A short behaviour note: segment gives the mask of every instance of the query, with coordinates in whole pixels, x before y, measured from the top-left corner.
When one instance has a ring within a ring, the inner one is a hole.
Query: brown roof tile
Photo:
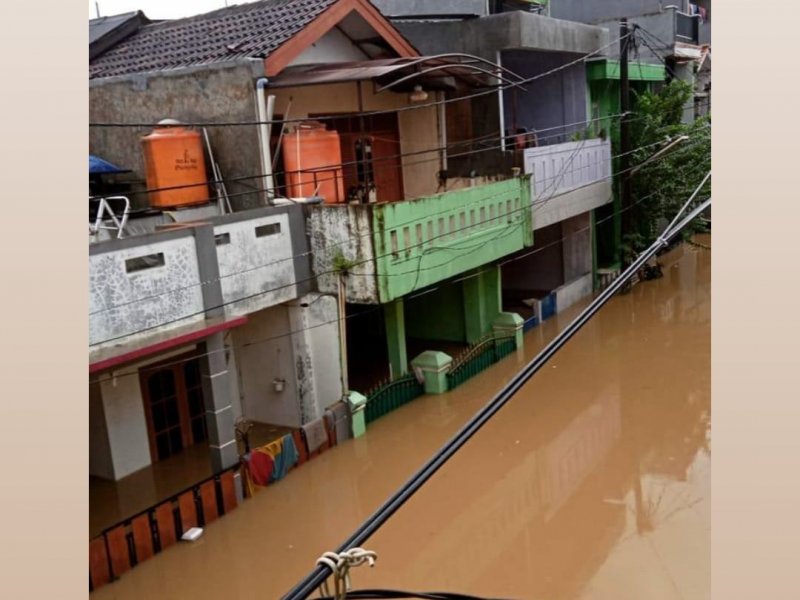
[[[89,75],[91,79],[158,71],[232,61],[243,58],[264,58],[295,35],[338,0],[263,0],[258,2],[230,7],[183,19],[143,26],[137,33],[90,62]]]

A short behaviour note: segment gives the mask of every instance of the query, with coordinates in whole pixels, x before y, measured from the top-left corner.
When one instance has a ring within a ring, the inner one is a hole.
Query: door
[[[189,356],[173,358],[162,366],[154,366],[142,370],[140,374],[152,461],[157,462],[178,454],[186,447],[208,440],[201,380],[199,358]]]

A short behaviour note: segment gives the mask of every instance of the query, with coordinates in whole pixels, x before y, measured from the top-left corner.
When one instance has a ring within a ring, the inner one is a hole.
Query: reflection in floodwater
[[[486,596],[534,599],[639,599],[708,598],[710,590],[709,496],[710,492],[710,251],[684,245],[663,258],[664,278],[636,285],[629,294],[614,298],[460,452],[365,545],[380,555],[375,569],[362,568],[352,573],[356,587],[459,591]],[[92,595],[98,598],[277,598],[310,570],[321,552],[333,549],[363,520],[561,328],[577,313],[577,307],[526,334],[524,355],[513,356],[445,395],[423,397],[373,424],[365,438],[351,440],[311,462],[210,527],[200,542],[171,549]]]

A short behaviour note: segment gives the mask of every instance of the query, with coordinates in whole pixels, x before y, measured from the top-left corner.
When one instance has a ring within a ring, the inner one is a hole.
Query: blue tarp
[[[129,172],[128,170],[116,166],[98,157],[89,154],[89,175],[100,174],[108,174]]]

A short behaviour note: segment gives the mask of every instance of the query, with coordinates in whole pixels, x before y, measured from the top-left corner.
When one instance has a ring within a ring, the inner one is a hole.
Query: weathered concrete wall
[[[561,245],[561,227],[556,225],[537,230],[533,248],[526,249],[521,253],[525,257],[510,261],[502,267],[502,288],[511,292],[520,292],[533,290],[544,291],[552,290],[563,284],[563,253]]]
[[[204,318],[203,296],[195,242],[191,231],[179,231],[106,242],[90,246],[89,269],[89,332],[90,344],[98,345],[122,336],[129,336],[126,341],[134,341],[134,334],[151,335],[156,327],[173,327],[190,324]],[[126,272],[126,260],[163,253],[164,265],[133,272]]]
[[[572,306],[577,302],[591,295],[592,291],[592,277],[590,273],[572,280],[555,289],[556,303],[556,311],[561,312]]]
[[[538,233],[542,228],[547,227],[611,202],[613,198],[612,193],[612,185],[610,180],[603,180],[596,183],[554,196],[545,202],[534,205],[533,214],[533,228]],[[546,194],[545,199],[550,197]]]
[[[592,268],[592,248],[591,214],[587,212],[572,218],[568,219],[561,222],[564,272],[564,278],[567,283],[585,274],[591,274]]]
[[[312,294],[292,303],[263,310],[251,316],[249,322],[234,332],[242,402],[241,412],[245,418],[260,422],[292,427],[297,427],[321,415],[324,409],[342,398],[341,388],[336,298]],[[278,393],[272,384],[275,379],[285,380],[285,388]]]
[[[555,18],[586,23],[594,23],[607,20],[661,12],[665,6],[672,5],[679,6],[682,10],[686,9],[687,0],[606,0],[598,1],[576,0],[555,0],[550,3],[550,15]]]
[[[247,323],[233,331],[232,336],[237,355],[237,364],[241,385],[242,413],[245,418],[261,422],[294,427],[299,426],[301,419],[297,397],[297,384],[294,375],[294,362],[287,306],[282,305],[263,310],[250,316]],[[281,392],[275,392],[273,385],[273,379],[285,379],[285,389]]]
[[[293,299],[313,289],[303,206],[287,205],[252,210],[208,219],[210,226],[179,231],[163,232],[97,243],[90,245],[90,344],[99,344],[126,335],[125,342],[131,342],[198,321],[212,314],[244,315]],[[126,259],[163,253],[164,264],[136,272],[126,272]]]
[[[665,44],[673,44],[675,40],[675,10],[664,10],[666,11],[629,17],[629,26],[636,24],[645,29],[658,39],[665,43],[650,41],[650,45],[657,49],[662,56],[668,54],[670,50],[661,48]],[[638,55],[636,60],[647,63],[662,64],[658,57],[645,44],[640,44],[638,48]],[[619,38],[620,26],[619,20],[611,19],[606,19],[598,22],[597,26],[609,30],[610,39]],[[618,42],[608,47],[607,56],[611,58],[618,59],[620,55],[620,46]]]
[[[302,425],[323,415],[325,409],[343,398],[342,389],[337,298],[329,295],[311,294],[288,304],[289,323],[291,328],[298,396],[297,400],[300,407]]]
[[[524,86],[524,91],[516,87],[504,90],[505,129],[514,134],[518,128],[542,130],[540,144],[550,145],[569,141],[573,133],[583,131],[586,126],[582,124],[587,119],[586,108],[586,68],[583,62],[579,62]],[[580,59],[581,55],[559,52],[521,51],[502,52],[502,65],[525,78],[530,78],[563,66]],[[573,123],[582,123],[574,126],[561,127]]]
[[[326,293],[336,294],[338,290],[337,260],[348,265],[348,274],[345,280],[347,301],[360,304],[379,304],[372,226],[372,206],[357,206],[345,205],[343,206],[319,206],[312,210],[310,219],[311,231],[311,244],[313,270],[319,290]]]
[[[114,469],[110,446],[101,390],[99,382],[93,381],[89,385],[89,474],[95,476],[110,480],[114,480]]]
[[[296,281],[309,279],[307,267],[300,276],[295,266],[308,265],[307,256],[295,257],[292,240],[295,236],[301,238],[301,252],[308,252],[301,223],[293,230],[290,226],[290,212],[274,212],[270,209],[262,209],[261,216],[251,215],[249,211],[235,216],[249,218],[241,219],[221,218],[222,224],[215,225],[214,232],[218,239],[216,250],[226,314],[235,315],[248,314],[298,297]],[[308,288],[312,282],[304,281],[304,287]]]
[[[583,54],[595,51],[609,42],[608,33],[603,29],[580,23],[565,21],[518,11],[474,19],[452,22],[399,22],[395,25],[424,55],[446,52],[462,52],[477,55],[492,61],[496,60],[496,53],[503,50],[518,49],[537,50]]]
[[[411,17],[432,15],[433,16],[484,16],[488,14],[487,0],[437,0],[433,3],[429,0],[371,0],[373,4],[387,17]]]
[[[90,84],[90,122],[155,123],[165,118],[173,118],[185,122],[235,122],[256,120],[255,85],[256,72],[252,65],[245,64],[224,68],[195,69],[175,74],[92,80]],[[215,158],[225,179],[258,175],[261,171],[257,128],[253,126],[209,127],[208,132]],[[144,179],[144,167],[140,138],[150,133],[151,128],[104,128],[90,127],[90,151],[118,165],[132,169]],[[227,190],[236,209],[252,208],[263,204],[263,196],[253,192],[253,186],[259,186],[260,180],[254,179],[239,183],[231,182]],[[137,204],[144,205],[143,197],[136,196]]]

